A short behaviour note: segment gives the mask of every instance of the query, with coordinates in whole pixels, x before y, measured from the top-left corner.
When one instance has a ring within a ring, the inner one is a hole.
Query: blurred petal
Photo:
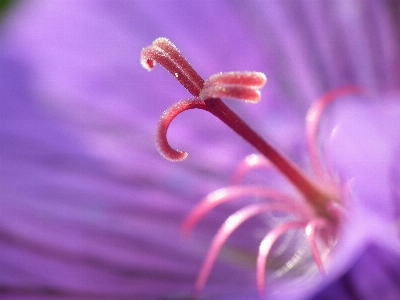
[[[375,245],[371,245],[364,250],[352,267],[352,268],[337,280],[324,287],[321,291],[311,298],[312,300],[323,299],[329,300],[338,299],[348,300],[357,299],[370,300],[377,299],[381,299],[394,300],[400,298],[400,290],[398,282],[400,281],[400,255],[381,248]]]
[[[173,123],[170,138],[172,143],[186,148],[189,159],[181,164],[172,164],[160,158],[154,145],[154,133],[159,115],[176,100],[187,98],[188,94],[159,68],[149,76],[139,65],[140,50],[160,35],[170,38],[204,78],[219,72],[252,70],[266,72],[268,84],[257,107],[234,103],[230,104],[254,128],[302,165],[306,165],[303,117],[310,103],[325,92],[346,85],[361,85],[379,93],[386,102],[398,102],[398,94],[389,101],[385,96],[400,86],[398,30],[392,23],[392,17],[381,1],[189,1],[152,1],[39,0],[21,2],[3,23],[0,50],[0,117],[0,270],[0,296],[60,297],[106,299],[171,299],[189,296],[212,233],[229,213],[229,208],[219,210],[209,217],[192,240],[181,240],[178,236],[178,227],[193,204],[211,191],[225,185],[236,163],[252,150],[217,121],[201,112],[186,113]],[[332,161],[345,179],[355,178],[354,219],[346,226],[353,231],[345,233],[343,247],[339,248],[333,274],[327,281],[340,282],[342,273],[350,274],[355,288],[371,278],[362,278],[362,262],[368,261],[368,269],[381,265],[371,276],[398,272],[398,266],[389,269],[386,259],[381,263],[381,252],[396,256],[393,223],[396,219],[392,191],[393,181],[390,177],[397,137],[397,105],[380,106],[378,102],[372,109],[358,104],[338,105],[338,115],[333,115],[331,125],[340,124],[344,129],[332,138]],[[254,279],[254,252],[258,241],[256,233],[243,230],[234,237],[214,269],[205,292],[205,297],[224,299],[256,298]],[[365,153],[350,148],[351,143],[366,142]],[[386,237],[379,240],[378,229],[392,229]],[[370,226],[363,228],[365,215],[372,218]],[[294,287],[289,298],[302,296]],[[369,247],[367,236],[379,241]],[[394,287],[391,280],[384,282],[388,288]],[[377,224],[371,236],[367,230]],[[366,174],[376,174],[372,182]],[[331,295],[332,288],[328,287],[325,295]]]

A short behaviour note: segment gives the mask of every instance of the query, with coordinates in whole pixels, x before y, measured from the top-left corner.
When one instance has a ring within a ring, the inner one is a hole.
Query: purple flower
[[[373,95],[349,95],[338,100],[326,111],[319,130],[321,156],[337,181],[346,185],[351,192],[346,203],[347,216],[341,225],[337,244],[327,258],[327,277],[318,275],[286,277],[271,282],[270,298],[359,299],[396,298],[399,294],[399,225],[398,159],[400,62],[399,51],[398,12],[387,1],[259,1],[241,2],[167,1],[51,1],[18,2],[2,24],[0,54],[0,154],[0,294],[3,298],[44,297],[127,299],[178,299],[189,297],[212,236],[224,219],[238,207],[221,206],[205,218],[190,238],[182,239],[178,235],[181,222],[198,201],[209,193],[228,184],[235,166],[253,150],[215,119],[201,112],[187,112],[174,122],[169,138],[171,144],[186,149],[190,156],[185,162],[174,164],[161,158],[154,147],[154,134],[160,114],[177,100],[189,98],[185,90],[159,67],[149,75],[141,68],[138,59],[141,50],[159,36],[168,36],[177,46],[204,78],[219,72],[255,70],[264,72],[269,79],[259,104],[228,103],[234,111],[303,169],[309,171],[303,120],[310,105],[320,96],[344,86],[366,87]],[[206,299],[257,299],[255,280],[255,258],[260,240],[266,233],[264,220],[260,218],[239,229],[226,244],[201,295]],[[269,174],[252,178],[261,184],[282,181]]]

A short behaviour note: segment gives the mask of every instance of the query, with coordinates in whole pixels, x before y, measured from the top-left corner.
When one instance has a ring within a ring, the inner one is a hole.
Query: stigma
[[[306,136],[313,176],[309,176],[258,134],[224,103],[221,99],[241,101],[251,104],[257,104],[261,98],[261,90],[267,82],[266,76],[259,72],[230,72],[213,75],[204,81],[181,54],[176,46],[165,38],[158,38],[149,46],[143,49],[141,55],[141,62],[144,69],[151,70],[158,63],[174,76],[193,97],[176,103],[164,112],[159,122],[156,134],[156,145],[162,156],[171,161],[182,161],[189,155],[184,151],[173,149],[167,139],[167,132],[170,124],[180,113],[192,109],[201,109],[207,111],[218,118],[258,151],[245,158],[238,168],[233,179],[233,184],[210,193],[195,207],[183,223],[182,232],[188,235],[200,221],[212,210],[223,204],[243,198],[255,198],[264,200],[246,206],[230,215],[215,235],[199,273],[195,286],[195,293],[198,294],[204,288],[219,253],[226,241],[235,230],[246,221],[258,215],[278,214],[290,216],[269,231],[260,241],[256,264],[256,286],[261,297],[266,291],[266,268],[267,260],[273,253],[274,245],[291,231],[302,232],[306,239],[311,257],[314,264],[321,274],[327,274],[324,262],[326,255],[336,243],[340,221],[345,216],[343,201],[345,190],[325,170],[319,158],[316,139],[320,118],[326,107],[331,102],[346,94],[359,92],[358,87],[346,87],[325,95],[310,108],[306,117]],[[282,176],[297,192],[295,196],[272,187],[249,184],[245,184],[242,179],[255,169],[268,169]],[[287,265],[295,265],[295,260]]]

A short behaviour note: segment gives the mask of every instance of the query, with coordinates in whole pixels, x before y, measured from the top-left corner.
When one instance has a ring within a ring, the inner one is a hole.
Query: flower
[[[176,100],[188,98],[184,90],[161,70],[146,75],[136,59],[143,47],[159,36],[168,36],[177,44],[200,74],[209,75],[220,72],[254,70],[266,72],[269,81],[260,103],[255,106],[234,103],[230,106],[255,128],[301,166],[307,166],[302,121],[310,104],[321,95],[344,85],[365,86],[378,94],[380,100],[373,101],[363,97],[352,97],[352,101],[341,100],[327,117],[326,128],[321,128],[321,143],[337,173],[346,180],[354,177],[354,202],[348,224],[333,260],[334,269],[320,285],[310,282],[309,294],[326,285],[320,295],[335,295],[329,284],[346,286],[346,278],[354,275],[355,286],[366,278],[356,261],[373,261],[370,256],[398,255],[395,207],[393,167],[397,146],[396,116],[399,81],[398,33],[386,4],[376,1],[315,2],[311,1],[277,2],[166,2],[162,4],[148,1],[41,1],[19,2],[3,22],[0,49],[1,148],[1,188],[0,192],[1,268],[0,290],[2,295],[39,297],[58,295],[73,298],[152,299],[188,297],[212,235],[229,212],[229,208],[216,210],[197,228],[195,236],[185,240],[178,237],[180,223],[196,202],[210,192],[226,185],[236,164],[252,150],[214,119],[201,113],[185,114],[173,125],[171,144],[182,145],[191,156],[185,163],[173,164],[160,158],[155,149],[153,137],[159,114]],[[232,299],[257,298],[254,280],[254,263],[248,255],[260,239],[244,230],[233,236],[222,258],[215,266],[203,294],[205,298]],[[391,273],[388,264],[377,261],[383,271],[379,278]],[[350,141],[362,146],[368,136],[366,149],[352,149]],[[399,291],[389,280],[382,280],[394,293]],[[294,282],[289,292],[299,293]],[[378,236],[377,229],[383,229],[387,234]],[[380,174],[372,179],[365,174]]]

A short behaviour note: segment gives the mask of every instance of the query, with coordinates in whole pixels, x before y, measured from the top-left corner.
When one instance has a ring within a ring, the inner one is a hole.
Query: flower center
[[[195,98],[179,101],[164,112],[159,122],[156,137],[157,146],[160,153],[166,158],[172,161],[180,161],[188,157],[186,152],[173,149],[169,144],[166,136],[170,124],[175,117],[186,110],[197,108],[208,111],[223,122],[254,147],[262,156],[258,155],[255,162],[245,165],[245,172],[261,166],[271,165],[293,185],[304,199],[301,205],[286,194],[262,187],[249,186],[251,187],[236,186],[225,188],[214,192],[207,196],[193,211],[189,216],[183,226],[184,231],[189,232],[202,217],[218,205],[245,196],[259,196],[273,200],[270,203],[249,205],[230,216],[215,236],[208,254],[199,275],[195,290],[201,290],[207,279],[217,254],[225,241],[234,230],[246,220],[258,214],[277,211],[295,215],[297,220],[284,223],[271,230],[261,242],[257,262],[257,285],[260,293],[264,293],[265,261],[275,241],[290,230],[297,229],[305,229],[312,255],[320,271],[324,272],[322,261],[316,242],[317,237],[322,240],[324,244],[329,245],[335,240],[340,216],[341,197],[340,190],[331,182],[327,182],[317,155],[315,139],[319,119],[325,106],[334,99],[344,94],[357,92],[357,88],[351,87],[328,94],[311,109],[307,116],[307,134],[311,156],[312,167],[317,176],[318,183],[310,178],[286,157],[262,138],[226,105],[220,98],[232,98],[256,104],[260,99],[260,89],[266,84],[266,78],[263,73],[255,72],[234,72],[215,74],[205,81],[201,78],[180,53],[174,44],[164,38],[158,38],[149,46],[143,49],[141,55],[141,62],[144,68],[151,70],[158,63],[174,76]]]

